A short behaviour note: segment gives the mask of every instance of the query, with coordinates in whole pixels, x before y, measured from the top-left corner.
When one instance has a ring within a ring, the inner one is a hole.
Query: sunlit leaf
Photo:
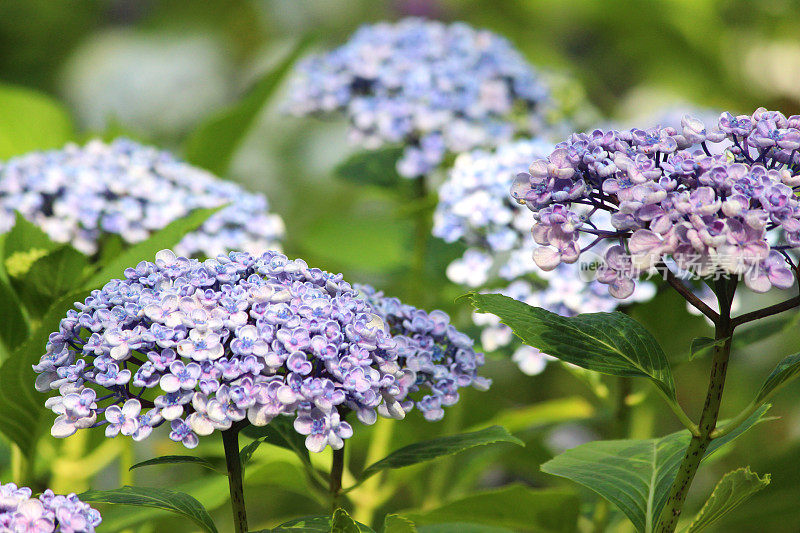
[[[757,405],[767,401],[783,387],[800,375],[800,353],[785,357],[769,375],[766,379],[758,393],[755,402]]]

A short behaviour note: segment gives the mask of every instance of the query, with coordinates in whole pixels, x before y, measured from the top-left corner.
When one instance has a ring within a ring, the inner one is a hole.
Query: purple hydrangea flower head
[[[602,284],[584,279],[579,266],[563,264],[554,271],[542,271],[533,260],[532,256],[537,247],[536,241],[543,239],[559,240],[565,245],[562,253],[577,253],[576,242],[572,238],[575,228],[581,224],[581,216],[558,206],[542,216],[552,222],[545,235],[530,234],[530,212],[509,197],[508,191],[518,173],[525,171],[532,159],[540,158],[553,150],[553,145],[537,140],[521,140],[502,145],[494,151],[476,150],[459,155],[446,181],[439,190],[439,203],[435,212],[433,234],[448,242],[460,241],[468,246],[464,254],[449,265],[446,272],[449,279],[455,283],[473,288],[500,284],[505,287],[498,292],[566,316],[582,313],[614,310],[620,302],[607,294]],[[481,343],[484,350],[493,351],[506,346],[515,346],[513,358],[525,373],[532,375],[542,371],[550,357],[535,349],[519,344],[510,330],[493,315],[475,313],[473,321],[482,328]],[[638,301],[649,299],[653,293],[653,286],[647,283],[629,300]],[[606,156],[596,150],[592,156],[600,160]],[[562,166],[566,156],[562,153],[556,158]]]
[[[796,197],[800,184],[800,119],[760,108],[752,115],[722,114],[716,124],[708,128],[698,118],[684,117],[680,129],[672,127],[574,134],[556,147],[549,157],[532,162],[529,172],[520,174],[511,189],[511,196],[534,212],[533,236],[540,247],[534,253],[535,262],[543,269],[555,269],[559,264],[577,261],[577,257],[602,241],[610,244],[596,279],[608,286],[610,295],[622,299],[632,294],[638,276],[669,265],[702,278],[722,275],[739,277],[754,292],[765,292],[774,287],[785,289],[794,285],[796,268],[792,253],[800,244],[800,200]],[[557,209],[564,213],[573,213],[581,219],[565,232],[561,221],[551,215]],[[613,167],[600,161],[598,154],[613,162]],[[581,245],[581,238],[592,238],[590,245]],[[578,255],[563,252],[577,249]]]
[[[469,337],[455,329],[446,313],[436,310],[429,313],[409,305],[402,304],[399,299],[387,297],[370,286],[358,285],[360,292],[367,299],[375,313],[388,325],[398,347],[398,364],[403,375],[396,383],[400,390],[398,398],[402,400],[402,409],[407,411],[416,406],[428,420],[434,421],[442,418],[444,414],[443,407],[455,404],[459,398],[458,389],[471,386],[479,390],[487,390],[491,383],[490,379],[477,375],[484,362],[484,355],[473,350],[473,342]],[[378,409],[384,415],[384,409],[392,407],[388,405]]]
[[[296,418],[295,427],[307,437],[308,448],[318,452],[328,445],[339,448],[353,429],[343,418],[353,410],[363,422],[372,423],[378,414],[402,419],[407,409],[409,355],[402,355],[379,313],[340,276],[312,268],[301,260],[290,260],[276,251],[257,256],[236,252],[199,262],[165,250],[158,253],[154,262],[144,262],[125,271],[125,279],[113,280],[90,295],[63,319],[57,332],[50,335],[46,353],[35,367],[38,391],[58,390],[45,404],[58,415],[51,431],[55,437],[67,437],[80,429],[104,426],[108,438],[121,434],[139,441],[148,437],[154,428],[168,422],[171,438],[190,448],[198,444],[200,438],[244,420],[261,427],[280,415]],[[431,374],[432,394],[452,402],[455,388],[480,380],[474,376],[477,357],[469,351],[469,342],[450,328],[441,316],[422,314],[409,317],[413,327],[452,345],[442,363],[423,370]]]
[[[485,30],[474,29],[463,23],[450,24],[416,18],[407,18],[395,23],[384,22],[361,27],[346,44],[332,51],[310,57],[298,66],[286,105],[289,112],[298,115],[341,112],[349,119],[351,139],[359,145],[372,149],[388,144],[402,144],[406,147],[397,167],[399,174],[411,178],[428,174],[439,166],[448,153],[457,153],[511,139],[516,133],[533,133],[542,129],[549,111],[553,106],[549,87],[542,78],[505,39]]]
[[[60,150],[29,153],[0,164],[0,232],[13,227],[16,211],[41,228],[55,241],[71,243],[74,247],[88,254],[94,254],[104,236],[117,235],[126,243],[138,242],[196,209],[232,204],[213,215],[196,231],[186,235],[175,249],[181,255],[211,257],[233,250],[244,250],[256,255],[276,248],[283,236],[284,226],[280,217],[269,212],[266,198],[262,195],[247,192],[237,185],[217,178],[205,171],[177,159],[168,153],[124,139],[118,139],[109,144],[96,140],[82,146],[70,144]]]
[[[49,488],[37,498],[31,498],[32,491],[25,487],[18,487],[13,483],[0,485],[0,532],[19,533],[94,533],[102,520],[99,512],[80,500],[75,494],[64,495],[55,495]]]

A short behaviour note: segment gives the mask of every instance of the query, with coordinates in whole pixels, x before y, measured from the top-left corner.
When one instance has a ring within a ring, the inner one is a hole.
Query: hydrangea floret
[[[0,484],[0,533],[93,533],[102,521],[100,513],[82,501],[74,493],[66,496],[54,494],[50,489],[46,490],[37,498],[33,498],[31,489],[24,487],[18,487],[15,483]]]
[[[265,196],[245,191],[236,184],[218,179],[208,172],[179,160],[167,152],[125,139],[118,139],[108,144],[95,139],[84,146],[70,144],[59,150],[29,153],[0,164],[0,231],[6,231],[14,225],[16,211],[41,228],[55,241],[71,243],[76,249],[88,254],[97,252],[103,237],[116,234],[126,243],[135,243],[147,239],[151,234],[197,209],[229,205],[213,215],[196,231],[185,236],[175,249],[180,255],[212,257],[233,250],[241,250],[256,254],[277,248],[284,231],[283,219],[271,213]]]
[[[800,182],[798,170],[800,141],[800,116],[785,117],[782,113],[759,108],[751,115],[722,114],[713,128],[690,116],[683,118],[681,130],[659,127],[621,131],[596,131],[569,136],[546,158],[533,161],[527,173],[519,173],[510,191],[513,197],[534,212],[533,237],[539,246],[534,253],[536,264],[550,271],[560,264],[576,262],[581,255],[599,243],[609,243],[597,280],[608,285],[610,294],[620,299],[631,295],[635,286],[635,279],[654,268],[660,270],[668,263],[702,278],[720,275],[741,277],[751,290],[764,293],[772,287],[789,288],[794,281],[790,251],[800,246],[800,206],[796,195]],[[582,235],[592,239],[588,245],[579,245]]]
[[[111,281],[69,312],[47,344],[47,352],[35,367],[37,390],[59,392],[45,403],[57,416],[50,433],[65,438],[80,429],[104,426],[107,436],[126,435],[138,441],[147,438],[158,425],[169,424],[171,439],[191,448],[198,444],[198,437],[225,430],[241,420],[262,427],[279,415],[293,417],[295,430],[306,436],[307,449],[318,452],[329,445],[337,450],[354,431],[343,415],[353,411],[364,424],[376,421],[376,411],[386,417],[404,418],[409,373],[402,368],[398,342],[392,339],[385,323],[340,275],[333,275],[273,251],[254,257],[241,251],[200,262],[165,250],[158,253],[154,262],[144,261],[125,271],[125,279]]]
[[[444,407],[453,405],[459,401],[459,388],[471,386],[479,390],[487,390],[491,384],[490,380],[478,375],[478,371],[485,363],[483,354],[474,352],[472,339],[455,328],[445,312],[438,310],[428,312],[403,303],[399,299],[385,296],[368,285],[355,285],[361,294],[366,298],[373,310],[387,325],[397,345],[398,362],[405,372],[404,378],[398,382],[401,387],[401,393],[398,397],[404,410],[409,411],[416,406],[428,421],[440,420],[444,415]]]
[[[482,146],[493,146],[521,132],[534,133],[542,128],[546,112],[551,105],[550,91],[538,72],[531,67],[506,39],[485,30],[475,29],[463,23],[450,24],[417,18],[407,18],[395,23],[384,22],[361,27],[346,44],[329,52],[312,56],[301,63],[292,82],[286,107],[292,114],[303,115],[342,112],[349,119],[351,139],[355,144],[372,149],[389,144],[402,144],[406,148],[396,168],[402,176],[412,178],[428,174],[440,165],[448,153],[458,153]]]

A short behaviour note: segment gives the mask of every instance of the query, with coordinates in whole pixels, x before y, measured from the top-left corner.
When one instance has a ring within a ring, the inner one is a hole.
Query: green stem
[[[722,279],[717,281],[716,292],[720,310],[719,319],[715,326],[715,340],[728,339],[723,343],[715,346],[708,389],[698,428],[698,434],[692,437],[670,491],[658,528],[659,533],[673,533],[677,526],[689,489],[712,438],[719,413],[731,348],[733,327],[730,315],[731,303],[735,289],[735,282]]]
[[[345,456],[345,449],[344,446],[337,450],[333,450],[333,455],[329,488],[331,503],[331,513],[337,509],[342,487],[342,479],[344,470]]]
[[[234,425],[229,429],[222,432],[223,441],[231,500],[234,528],[235,533],[247,533],[248,529],[244,497],[242,467],[238,439],[238,434],[241,427]]]

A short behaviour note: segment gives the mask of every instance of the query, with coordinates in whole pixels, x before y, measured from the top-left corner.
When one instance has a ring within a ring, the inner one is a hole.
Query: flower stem
[[[244,497],[242,467],[238,440],[239,426],[235,425],[229,429],[222,432],[222,436],[225,454],[226,464],[228,475],[234,526],[235,533],[247,533],[248,529]]]
[[[715,326],[715,339],[719,340],[726,339],[724,343],[715,346],[708,389],[698,428],[698,434],[692,436],[671,488],[668,500],[662,513],[658,531],[662,533],[673,533],[676,528],[690,487],[711,440],[711,434],[715,429],[720,407],[731,349],[733,326],[730,315],[731,305],[736,282],[722,279],[717,281],[717,296],[720,310],[719,319]]]
[[[333,456],[331,470],[329,491],[331,500],[331,510],[332,512],[336,510],[338,506],[338,501],[341,493],[342,485],[342,480],[344,469],[345,449],[343,444],[343,447],[337,450],[333,450]]]

